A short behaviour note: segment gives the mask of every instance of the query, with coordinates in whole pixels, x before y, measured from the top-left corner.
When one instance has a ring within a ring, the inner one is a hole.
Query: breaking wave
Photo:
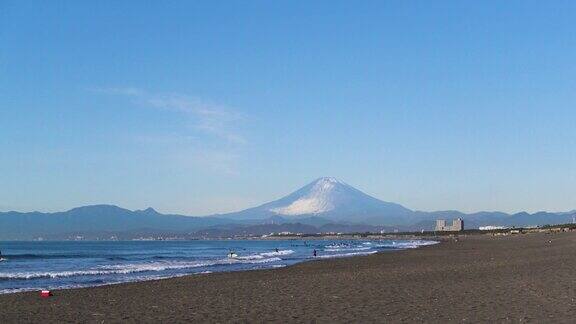
[[[324,251],[328,252],[332,252],[351,251],[363,251],[373,249],[370,247],[351,247],[347,248],[332,248],[324,249]]]
[[[368,255],[374,254],[378,252],[379,251],[369,251],[367,252],[355,252],[336,254],[324,255],[320,255],[314,258],[326,259],[333,258],[342,258],[355,256]]]
[[[383,248],[404,249],[411,249],[429,245],[433,245],[438,243],[440,243],[436,241],[416,240],[411,240],[409,241],[393,241],[389,243],[380,243],[375,245],[376,247]]]
[[[280,250],[277,252],[267,252],[256,254],[245,256],[241,256],[235,257],[232,259],[239,260],[259,260],[268,258],[273,257],[284,256],[289,255],[294,253],[294,251],[292,250]]]
[[[212,261],[178,262],[155,262],[136,264],[127,264],[106,266],[100,268],[87,270],[69,271],[30,272],[0,273],[0,280],[25,280],[47,278],[62,278],[78,276],[93,276],[102,275],[129,274],[145,272],[158,272],[170,270],[178,270],[239,263],[253,264],[257,264],[281,261],[277,256],[270,258],[248,259],[230,258]]]
[[[197,274],[227,271],[235,271],[285,267],[299,262],[321,259],[342,258],[374,254],[380,251],[410,249],[438,243],[434,241],[416,240],[338,240],[324,241],[319,240],[297,245],[292,241],[280,241],[272,243],[268,241],[245,241],[231,242],[209,241],[169,243],[164,242],[140,244],[141,243],[106,242],[90,243],[98,248],[95,252],[81,243],[46,243],[40,250],[35,244],[18,243],[18,248],[10,248],[9,243],[3,245],[3,252],[7,250],[13,253],[3,254],[6,258],[5,262],[0,262],[0,294],[41,289],[62,289],[106,285],[127,282],[151,280]],[[235,257],[226,257],[231,248],[235,253]],[[318,257],[312,257],[314,248],[317,252]]]

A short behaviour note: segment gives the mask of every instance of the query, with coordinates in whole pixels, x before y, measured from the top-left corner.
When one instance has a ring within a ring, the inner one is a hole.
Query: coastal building
[[[436,220],[436,224],[435,231],[463,231],[464,229],[464,222],[462,219],[458,218],[453,220],[451,225],[447,225],[449,224],[444,219],[440,219]]]

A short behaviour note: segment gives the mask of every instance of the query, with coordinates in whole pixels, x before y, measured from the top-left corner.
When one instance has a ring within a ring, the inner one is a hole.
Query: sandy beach
[[[52,297],[43,299],[35,292],[0,295],[0,323],[23,322],[243,322],[556,322],[573,322],[576,311],[576,233],[555,234],[532,234],[501,237],[483,236],[470,236],[432,246],[411,250],[375,254],[369,256],[308,262],[281,269],[197,275],[162,280],[79,289],[55,291]]]

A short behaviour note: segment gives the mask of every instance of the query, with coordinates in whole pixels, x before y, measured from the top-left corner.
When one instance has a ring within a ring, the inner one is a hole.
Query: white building
[[[501,226],[488,225],[486,226],[481,226],[480,225],[479,230],[484,231],[496,230],[500,230],[507,229],[507,227]]]
[[[451,225],[447,224],[446,220],[442,219],[440,219],[436,220],[436,224],[435,231],[463,231],[464,229],[464,222],[462,219],[458,218],[453,220]]]

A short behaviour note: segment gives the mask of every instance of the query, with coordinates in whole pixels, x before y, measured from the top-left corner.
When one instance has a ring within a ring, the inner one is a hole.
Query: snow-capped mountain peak
[[[325,177],[317,180],[308,186],[310,188],[294,201],[287,205],[269,209],[274,213],[281,215],[292,216],[308,214],[318,214],[330,211],[335,208],[335,197],[334,193],[335,189],[338,185],[345,185],[344,183],[335,178],[329,177]]]
[[[413,212],[400,205],[379,200],[333,177],[322,177],[282,198],[259,206],[234,213],[226,214],[220,216],[235,219],[246,219],[250,220],[267,219],[274,217],[282,217],[288,219],[306,219],[312,217],[335,222],[363,223],[372,224],[376,223],[397,224],[405,223]]]

